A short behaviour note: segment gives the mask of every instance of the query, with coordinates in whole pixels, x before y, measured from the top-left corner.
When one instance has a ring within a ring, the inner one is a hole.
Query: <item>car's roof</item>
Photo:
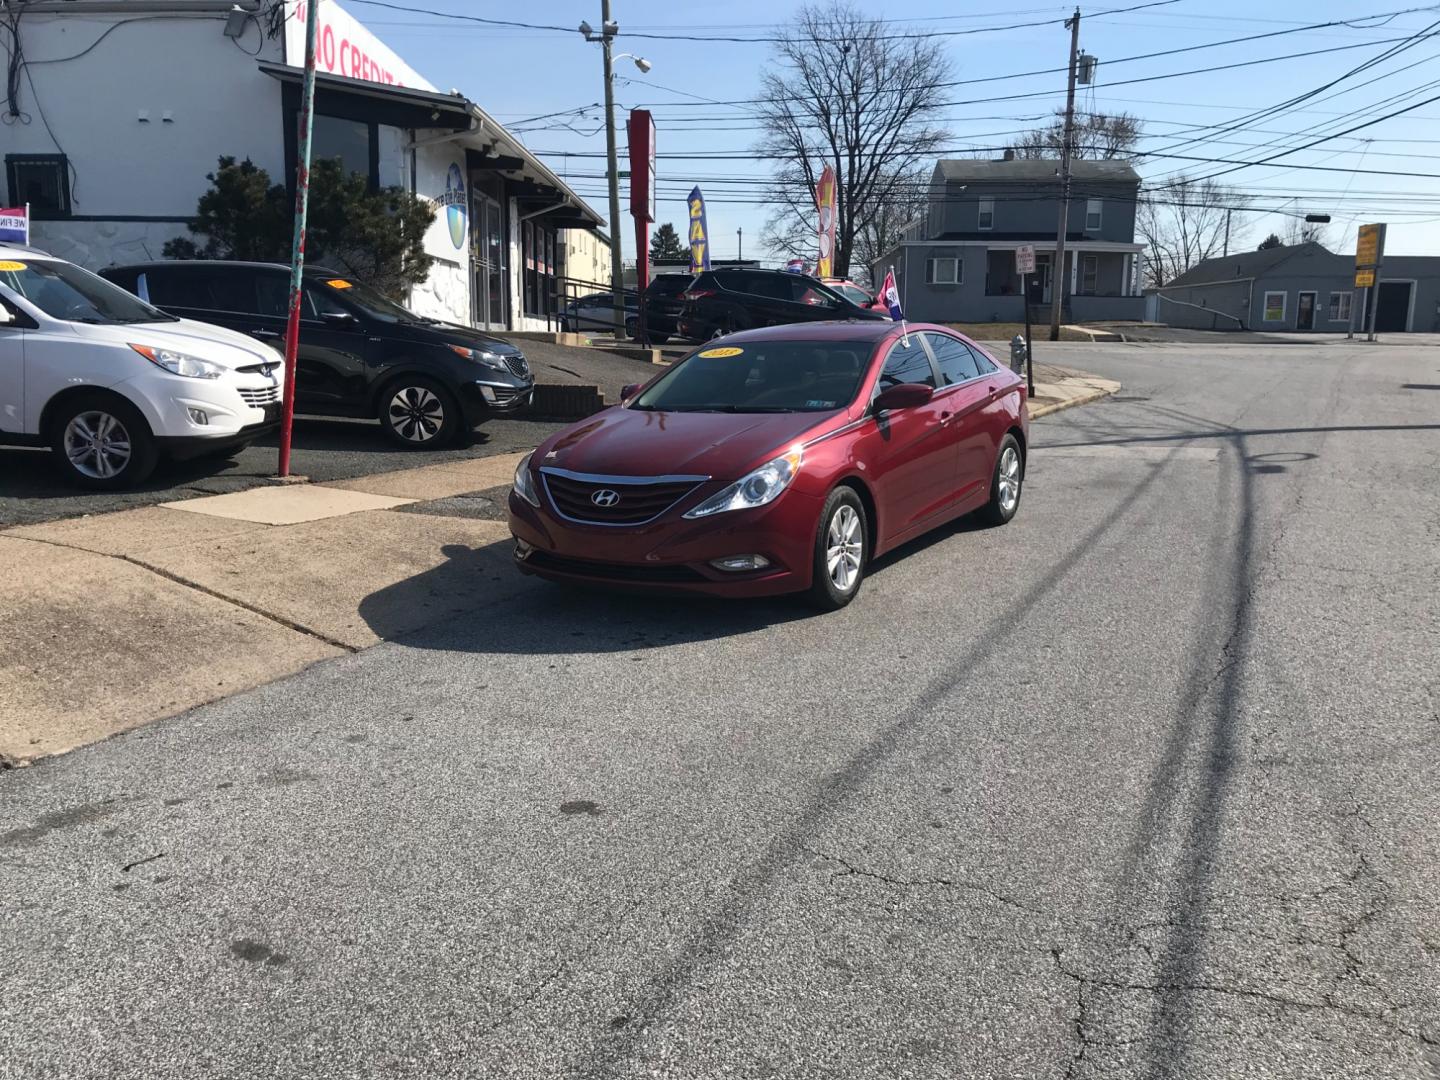
[[[154,260],[143,262],[114,265],[105,269],[113,271],[126,271],[130,270],[145,271],[157,268],[185,267],[216,267],[279,270],[289,272],[291,268],[289,264],[269,262],[234,260],[201,259],[197,260]],[[321,274],[337,277],[348,276],[339,271],[321,266],[306,264],[305,274]]]
[[[7,242],[0,243],[0,255],[7,255],[19,258],[32,258],[39,257],[59,261],[64,261],[40,248]]]
[[[735,341],[748,342],[773,340],[780,341],[822,341],[875,343],[901,328],[892,320],[848,320],[792,323],[738,332],[715,341],[721,344]],[[921,330],[944,330],[945,328],[931,324],[912,324],[907,327],[911,333]]]

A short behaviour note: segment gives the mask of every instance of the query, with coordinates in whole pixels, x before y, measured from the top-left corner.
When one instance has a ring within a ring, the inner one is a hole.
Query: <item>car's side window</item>
[[[258,314],[270,317],[287,318],[289,311],[289,279],[283,274],[260,273],[256,281],[256,295]],[[301,313],[306,313],[303,304]]]
[[[261,314],[257,293],[257,271],[247,268],[233,267],[213,271],[209,274],[212,297],[211,307],[217,310],[249,315]]]
[[[306,318],[317,319],[328,314],[344,315],[349,313],[342,305],[322,289],[307,285],[305,292],[305,302],[302,308],[302,313]]]
[[[214,309],[214,302],[210,285],[210,274],[203,269],[189,269],[167,268],[149,269],[146,274],[147,291],[150,303],[166,308]]]
[[[934,374],[928,357],[917,336],[912,335],[908,348],[901,340],[893,345],[884,363],[877,385],[877,391],[883,391],[892,386],[909,383],[921,383],[932,387],[936,386]]]
[[[947,335],[932,332],[925,335],[934,354],[936,363],[939,370],[943,386],[958,384],[977,377],[980,373],[975,357],[964,343]]]
[[[973,346],[968,346],[969,350],[974,358],[981,375],[987,375],[999,369],[998,365],[993,362],[990,357],[980,349]]]
[[[831,294],[827,289],[816,287],[804,279],[796,277],[790,282],[793,292],[793,299],[797,302],[812,306],[827,307],[839,307],[838,298]]]

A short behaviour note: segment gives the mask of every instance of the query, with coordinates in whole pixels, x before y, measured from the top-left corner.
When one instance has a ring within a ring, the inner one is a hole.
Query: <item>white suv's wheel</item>
[[[119,397],[102,391],[73,396],[53,420],[51,444],[63,469],[74,483],[94,489],[112,490],[130,487],[143,482],[153,470],[158,458],[156,446],[148,426],[138,410]]]

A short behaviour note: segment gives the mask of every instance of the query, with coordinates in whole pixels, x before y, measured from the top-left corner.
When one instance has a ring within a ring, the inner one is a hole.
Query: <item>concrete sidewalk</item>
[[[454,461],[323,484],[268,486],[107,514],[12,528],[0,534],[0,765],[15,765],[63,752],[297,672],[320,660],[335,658],[444,620],[468,615],[534,586],[512,569],[503,506],[520,452]],[[1047,364],[1037,369],[1036,417],[1114,392],[1120,384]]]

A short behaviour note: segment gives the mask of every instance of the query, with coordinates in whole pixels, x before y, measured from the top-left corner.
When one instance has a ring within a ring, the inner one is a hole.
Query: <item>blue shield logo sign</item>
[[[463,174],[459,165],[452,162],[449,166],[446,179],[446,189],[442,200],[446,208],[447,225],[452,243],[457,250],[463,249],[466,241],[467,203]]]

